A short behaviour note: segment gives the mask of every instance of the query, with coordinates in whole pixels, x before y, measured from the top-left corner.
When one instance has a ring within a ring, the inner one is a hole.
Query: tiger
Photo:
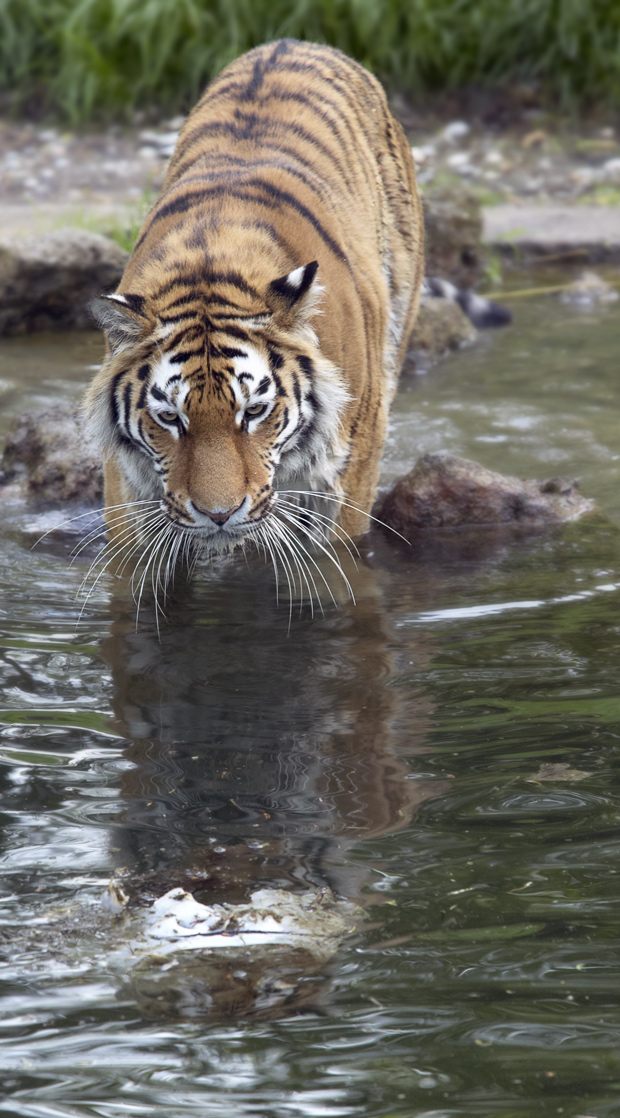
[[[182,127],[159,197],[148,213],[117,291],[97,297],[91,311],[106,335],[106,356],[84,400],[88,428],[103,457],[108,548],[152,546],[161,555],[217,554],[253,538],[271,550],[303,528],[323,548],[332,525],[353,542],[366,532],[375,495],[390,406],[415,322],[423,276],[423,220],[410,147],[378,80],[358,63],[331,46],[283,39],[254,48],[231,63],[211,82]],[[324,496],[332,512],[308,527],[298,509],[307,495]]]

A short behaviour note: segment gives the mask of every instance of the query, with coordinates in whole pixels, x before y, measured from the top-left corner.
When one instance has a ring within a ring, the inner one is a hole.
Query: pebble
[[[440,135],[447,143],[452,143],[463,138],[469,134],[470,130],[470,125],[464,121],[453,121],[443,128]]]
[[[588,270],[582,273],[560,296],[561,301],[574,306],[589,307],[617,301],[619,297],[618,291],[609,283],[593,272]]]
[[[446,161],[447,165],[456,169],[460,169],[470,163],[470,156],[469,152],[459,151],[451,154]]]
[[[620,179],[620,158],[612,158],[605,162],[602,169],[603,173],[608,179],[615,180]]]

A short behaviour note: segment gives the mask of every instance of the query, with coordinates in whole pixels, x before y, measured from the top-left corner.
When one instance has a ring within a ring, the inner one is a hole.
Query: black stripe
[[[225,328],[217,327],[228,335],[249,343],[250,337],[247,332],[239,327],[231,325],[227,325]]]
[[[167,304],[163,310],[168,311],[179,306],[186,305],[198,301],[199,297],[193,290],[192,292],[179,296]],[[180,276],[178,280],[175,284],[175,286],[179,286],[185,282]],[[198,286],[198,279],[196,276],[193,280],[193,286]]]
[[[194,350],[187,350],[179,351],[169,358],[169,364],[181,364],[200,354],[201,348]]]
[[[305,355],[299,355],[297,359],[300,367],[305,376],[312,382],[314,377],[314,367],[311,358]]]
[[[175,272],[173,276],[165,283],[156,290],[153,295],[153,300],[159,300],[164,296],[172,291],[183,285],[194,288],[200,285],[204,277],[200,272]],[[173,307],[176,301],[169,305]],[[170,308],[166,305],[165,310]]]
[[[131,381],[128,381],[124,389],[123,395],[124,417],[125,431],[128,437],[131,438],[130,427],[131,400],[132,390],[132,385]]]
[[[294,393],[298,408],[301,414],[302,396],[298,377],[294,368],[291,366],[291,375],[293,383],[293,387]]]
[[[186,320],[195,320],[197,311],[188,311],[173,315],[166,315],[164,311],[158,316],[161,322],[165,324],[174,324]]]
[[[196,192],[190,192],[161,207],[153,216],[148,226],[136,244],[136,250],[156,223],[170,215],[186,213],[196,203],[206,201],[206,195],[213,197],[232,197],[271,208],[274,201],[291,208],[311,224],[320,237],[336,257],[344,263],[352,273],[351,265],[341,248],[312,211],[287,191],[281,190],[266,180],[258,179],[248,182],[245,186],[251,186],[264,191],[266,198],[243,191],[231,190],[230,185],[223,184]],[[228,282],[233,286],[237,286],[231,277],[236,273],[230,273],[228,280],[215,275],[212,280],[219,282]],[[238,286],[249,293],[257,293],[239,277],[242,282]]]
[[[268,347],[268,358],[271,371],[274,372],[282,367],[284,363],[284,359],[281,353],[270,344]]]
[[[316,427],[313,416],[300,431],[298,428],[299,438],[295,448],[298,452],[302,452],[307,449],[312,439],[316,432]]]
[[[135,450],[134,445],[130,438],[124,433],[121,425],[119,408],[116,394],[122,379],[131,371],[127,369],[123,369],[113,377],[110,387],[110,394],[109,398],[111,415],[117,441],[121,444]]]
[[[309,169],[308,173],[282,160],[273,160],[259,159],[247,161],[243,169],[226,170],[212,167],[210,153],[206,152],[196,158],[194,165],[186,171],[196,170],[195,174],[185,173],[175,182],[175,188],[192,183],[212,183],[252,185],[251,178],[258,171],[272,169],[280,173],[285,173],[299,180],[307,189],[324,198],[326,188],[324,180],[306,163]],[[203,168],[199,167],[203,161],[208,165]],[[345,147],[345,141],[340,138],[341,145]]]
[[[257,310],[253,312],[243,313],[234,310],[229,312],[213,313],[208,317],[212,323],[228,322],[232,319],[236,321],[253,321],[257,319],[264,319],[266,321],[271,318],[271,314],[265,310]],[[215,328],[227,332],[229,327],[219,325]]]
[[[224,136],[229,143],[236,141],[252,141],[264,148],[272,148],[277,151],[288,150],[296,159],[297,153],[293,150],[285,148],[282,142],[282,131],[290,132],[299,139],[307,143],[315,150],[319,150],[337,169],[345,182],[351,182],[344,165],[337,154],[327,146],[314,134],[296,122],[259,117],[256,113],[247,113],[236,109],[236,122],[214,121],[200,124],[185,141],[178,154],[188,151],[196,142],[209,136]],[[177,183],[186,171],[193,166],[199,155],[190,156],[175,169]],[[271,140],[263,133],[275,129],[277,133]],[[258,125],[262,125],[262,134],[256,130]]]

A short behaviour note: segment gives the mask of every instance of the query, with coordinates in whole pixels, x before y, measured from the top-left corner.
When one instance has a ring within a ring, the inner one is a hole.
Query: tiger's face
[[[89,405],[91,424],[100,431],[105,410],[106,453],[114,453],[138,500],[158,500],[167,522],[209,550],[228,550],[269,518],[277,499],[277,485],[302,476],[311,485],[332,485],[346,456],[339,422],[348,398],[337,370],[325,359],[307,322],[313,302],[309,297],[317,268],[314,262],[271,284],[264,309],[241,315],[228,308],[206,309],[188,317],[183,307],[154,308],[145,298],[123,293],[101,299],[95,313],[107,328],[110,351],[107,401],[103,392]]]

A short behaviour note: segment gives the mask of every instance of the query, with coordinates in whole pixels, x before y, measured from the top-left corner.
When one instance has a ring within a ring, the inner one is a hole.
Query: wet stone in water
[[[103,497],[103,475],[100,457],[90,445],[85,433],[78,406],[59,404],[46,409],[25,412],[15,420],[8,434],[0,468],[0,487],[16,482],[18,496],[37,504],[78,502],[90,505],[99,505]]]
[[[448,454],[436,453],[423,456],[410,473],[398,480],[388,493],[375,508],[375,515],[393,529],[404,534],[421,529],[485,525],[520,524],[524,525],[555,524],[574,519],[594,510],[594,502],[580,495],[576,481],[556,477],[545,481],[525,480],[501,475],[473,461]]]

